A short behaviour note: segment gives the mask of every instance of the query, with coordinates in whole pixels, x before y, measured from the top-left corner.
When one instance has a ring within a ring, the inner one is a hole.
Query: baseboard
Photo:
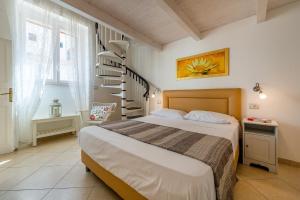
[[[278,158],[278,162],[281,163],[289,165],[296,167],[299,167],[300,169],[300,162],[298,162],[286,159],[282,158]]]

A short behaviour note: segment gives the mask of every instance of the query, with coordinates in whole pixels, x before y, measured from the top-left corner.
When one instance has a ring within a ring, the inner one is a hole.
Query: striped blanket
[[[212,168],[213,173],[217,199],[224,200],[233,199],[233,189],[236,181],[235,172],[233,165],[233,151],[231,142],[227,139],[183,130],[177,128],[169,127],[148,123],[131,120],[125,120],[121,121],[111,122],[100,125],[100,127],[135,139],[140,141],[146,143],[160,147],[204,162]]]

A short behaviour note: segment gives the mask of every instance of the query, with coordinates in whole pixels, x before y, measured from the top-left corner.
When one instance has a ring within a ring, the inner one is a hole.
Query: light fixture
[[[268,96],[264,93],[263,92],[261,88],[259,83],[256,83],[255,87],[253,89],[254,92],[258,92],[259,94],[259,98],[262,99],[266,99],[267,97]]]
[[[155,98],[156,96],[156,94],[160,94],[160,92],[161,92],[159,88],[155,88],[155,89],[152,94],[151,97],[151,98]]]

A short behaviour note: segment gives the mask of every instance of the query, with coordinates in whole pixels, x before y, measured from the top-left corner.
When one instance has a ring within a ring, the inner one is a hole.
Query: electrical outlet
[[[257,109],[258,110],[259,109],[259,105],[258,104],[250,103],[249,105],[249,109]]]

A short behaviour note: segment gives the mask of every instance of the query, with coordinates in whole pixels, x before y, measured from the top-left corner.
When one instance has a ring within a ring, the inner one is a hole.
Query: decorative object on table
[[[256,83],[255,87],[253,89],[254,92],[258,92],[259,94],[259,98],[262,99],[266,99],[267,97],[268,96],[264,93],[263,92],[259,83]]]
[[[54,99],[52,103],[51,105],[50,103],[50,117],[60,117],[62,114],[62,106],[60,102],[59,103],[59,99]]]
[[[265,120],[251,117],[243,119],[243,163],[247,165],[257,165],[266,167],[271,172],[277,172],[278,162],[278,123],[273,120]]]
[[[177,78],[178,80],[182,79],[201,78],[221,76],[227,76],[229,72],[229,48],[224,48],[226,49],[222,49],[209,52],[191,56],[178,59],[177,60]]]
[[[272,123],[272,120],[271,119],[261,118],[252,117],[248,117],[247,120],[250,121],[254,122],[267,123]]]

